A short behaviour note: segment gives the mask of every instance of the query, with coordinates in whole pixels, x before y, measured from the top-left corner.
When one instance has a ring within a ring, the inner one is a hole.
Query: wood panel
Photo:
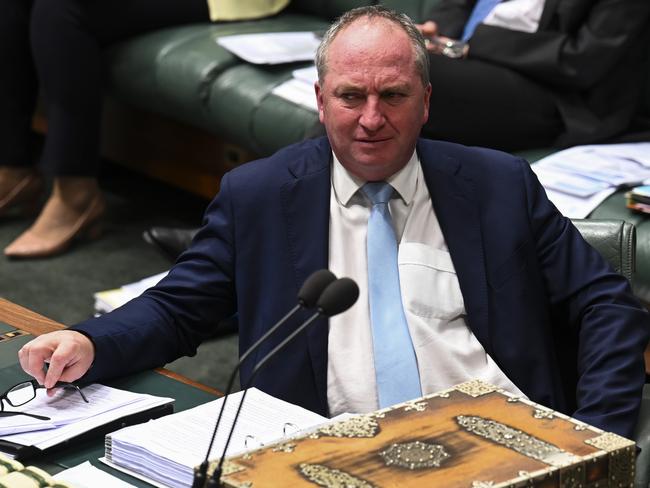
[[[55,321],[0,297],[0,322],[4,322],[11,326],[36,336],[57,330],[66,329],[65,325]],[[190,379],[182,375],[163,368],[157,368],[156,372],[176,380],[217,396],[222,396],[223,394],[220,390],[213,388]]]

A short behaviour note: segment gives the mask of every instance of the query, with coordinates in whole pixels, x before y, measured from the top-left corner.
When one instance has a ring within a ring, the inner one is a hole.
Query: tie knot
[[[369,182],[364,185],[361,189],[364,194],[370,199],[373,205],[385,203],[388,203],[393,195],[394,189],[389,183],[381,181],[382,182]]]

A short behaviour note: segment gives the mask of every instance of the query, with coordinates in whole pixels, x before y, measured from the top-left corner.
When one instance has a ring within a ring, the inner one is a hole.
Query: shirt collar
[[[407,164],[400,170],[388,178],[387,182],[391,184],[405,204],[409,206],[415,194],[420,173],[419,168],[419,159],[415,150]],[[332,177],[332,184],[335,196],[338,202],[342,205],[347,206],[358,190],[367,182],[351,174],[341,163],[333,152],[332,155],[333,162]]]

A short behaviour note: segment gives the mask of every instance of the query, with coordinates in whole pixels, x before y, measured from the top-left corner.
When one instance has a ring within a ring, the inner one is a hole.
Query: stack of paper
[[[636,186],[650,178],[650,143],[631,143],[627,144],[597,145],[578,146],[558,152],[540,160],[532,166],[540,181],[547,191],[548,197],[564,215],[574,218],[584,218],[618,188]]]
[[[314,60],[320,40],[315,32],[286,32],[264,33],[244,34],[218,37],[215,42],[239,57],[250,63],[257,64],[275,64]]]
[[[107,313],[123,305],[132,299],[142,294],[147,289],[157,284],[161,279],[167,275],[168,271],[167,271],[148,277],[136,282],[124,285],[119,288],[97,292],[94,295],[95,302],[94,306],[96,313]]]
[[[114,432],[106,436],[106,456],[101,460],[112,466],[146,480],[153,480],[166,486],[191,487],[193,478],[193,469],[204,460],[214,425],[224,399],[219,399],[188,410]],[[260,446],[282,438],[288,427],[292,436],[298,431],[326,423],[328,419],[303,408],[278,399],[253,388],[248,391],[228,452],[230,455]],[[209,459],[219,459],[232,424],[236,409],[243,391],[229,396],[216,440]]]
[[[105,488],[135,488],[134,486],[119,479],[95,467],[88,461],[67,469],[54,475],[53,478],[58,481],[67,483],[76,488],[94,488],[98,487]]]
[[[20,446],[31,446],[41,449],[46,449],[117,419],[173,402],[173,399],[129,392],[97,384],[93,384],[82,388],[89,403],[84,402],[78,392],[72,389],[58,389],[52,397],[48,396],[45,389],[38,389],[36,398],[19,408],[5,406],[6,411],[17,411],[49,417],[49,421],[37,419],[21,415],[0,417],[0,440]]]
[[[293,77],[285,82],[277,86],[273,89],[272,93],[280,97],[302,106],[315,112],[318,110],[315,93],[314,84],[318,78],[316,67],[314,65],[295,70],[292,73]]]
[[[625,194],[627,208],[640,212],[650,214],[650,186],[645,185],[634,188]]]

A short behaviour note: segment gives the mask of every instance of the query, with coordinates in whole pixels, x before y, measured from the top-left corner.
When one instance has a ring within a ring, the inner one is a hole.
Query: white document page
[[[291,102],[304,107],[312,111],[317,112],[318,110],[316,97],[314,87],[314,85],[298,79],[292,78],[277,86],[272,91],[272,93]]]
[[[595,145],[579,146],[577,147],[583,149],[586,151],[597,153],[603,155],[613,155],[617,157],[624,158],[637,162],[647,167],[650,167],[650,142],[638,142],[636,143],[610,144],[602,145]]]
[[[548,197],[565,216],[573,218],[585,218],[609,196],[622,186],[637,186],[646,182],[650,177],[650,142],[620,144],[576,146],[550,155],[536,162],[532,167],[547,192]]]
[[[314,64],[305,68],[297,69],[292,72],[293,78],[275,87],[272,92],[276,95],[302,106],[316,113],[318,109],[316,99],[314,84],[318,78],[317,70]]]
[[[318,79],[318,74],[317,69],[315,65],[311,65],[304,68],[297,69],[292,72],[293,78],[303,81],[309,84],[313,88],[314,84]]]
[[[246,34],[218,37],[215,42],[239,57],[250,63],[257,64],[275,64],[313,60],[320,41],[314,32],[283,32],[279,33],[268,33]]]
[[[203,461],[223,399],[219,399],[179,413],[117,431],[108,436],[106,457],[108,461],[140,473],[156,481],[174,486],[191,486],[194,468]],[[228,456],[281,439],[288,423],[292,431],[324,423],[326,418],[300,407],[275,398],[252,387],[248,392],[228,452]],[[210,459],[218,459],[221,455],[243,391],[229,396],[216,439],[210,454]]]
[[[573,196],[582,198],[589,197],[601,191],[614,186],[606,182],[573,173],[569,173],[538,165],[533,165],[533,169],[544,188],[553,190]]]
[[[159,281],[167,275],[168,271],[167,271],[148,277],[136,282],[127,284],[119,288],[97,292],[94,294],[95,304],[95,311],[102,313],[107,313],[123,305],[132,299],[140,295],[149,288],[156,285]]]
[[[93,466],[90,462],[87,461],[78,465],[63,471],[53,476],[55,480],[68,483],[76,488],[133,488],[134,486],[111,475]]]
[[[615,187],[611,187],[586,198],[581,198],[547,189],[546,192],[548,197],[563,215],[570,218],[585,218],[608,197],[616,191]]]
[[[2,439],[21,445],[37,447],[41,449],[45,449],[116,419],[171,402],[174,399],[124,391],[98,384],[93,384],[83,388],[84,393],[88,399],[89,403],[84,402],[78,392],[68,389],[59,392],[52,398],[47,397],[44,389],[37,390],[37,397],[29,403],[17,410],[47,416],[53,419],[48,424],[54,424],[55,428],[36,430],[32,428],[25,432],[2,435]],[[4,424],[7,420],[16,419],[23,416],[0,418],[5,426],[7,431],[14,430]]]

